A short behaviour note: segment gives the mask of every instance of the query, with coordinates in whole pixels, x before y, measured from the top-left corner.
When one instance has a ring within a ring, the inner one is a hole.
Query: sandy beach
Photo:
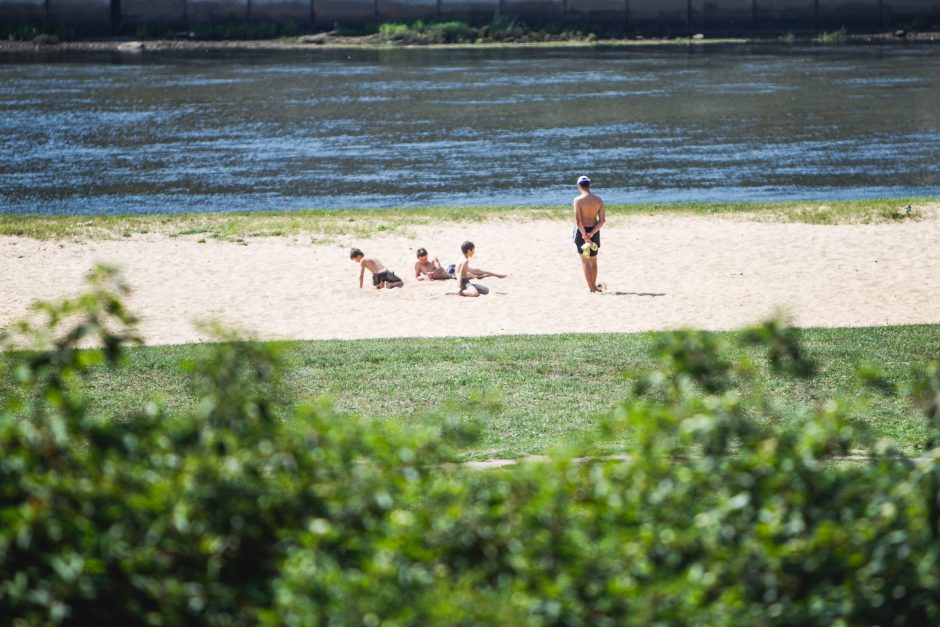
[[[405,233],[378,234],[368,239],[341,237],[327,243],[310,235],[250,238],[243,243],[151,234],[113,240],[39,241],[18,237],[0,237],[0,327],[27,315],[32,301],[65,297],[82,291],[84,275],[99,261],[118,265],[133,291],[128,304],[141,318],[140,330],[146,344],[176,344],[211,340],[193,321],[215,320],[259,339],[335,339],[645,331],[691,327],[718,330],[740,327],[784,310],[796,325],[810,327],[895,325],[940,322],[940,217],[933,215],[922,220],[872,225],[817,225],[759,222],[740,218],[651,216],[610,219],[603,233],[599,280],[607,285],[605,294],[589,294],[571,238],[572,226],[563,221],[493,222],[412,227]],[[512,274],[507,278],[482,280],[492,293],[476,300],[454,296],[456,281],[417,282],[414,277],[415,250],[423,245],[445,265],[458,261],[460,242],[471,238],[477,246],[473,266]],[[353,245],[376,257],[405,280],[403,289],[375,290],[367,271],[364,288],[358,287],[358,268],[348,257]]]

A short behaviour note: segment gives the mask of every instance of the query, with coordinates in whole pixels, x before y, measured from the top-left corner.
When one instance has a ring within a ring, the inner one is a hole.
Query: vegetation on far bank
[[[32,338],[46,337],[46,351],[6,354],[0,372],[0,613],[9,624],[248,625],[392,624],[419,625],[937,625],[940,619],[940,365],[936,352],[900,379],[888,363],[851,372],[852,383],[779,401],[773,389],[811,387],[821,363],[793,329],[771,320],[732,337],[689,331],[659,335],[624,389],[604,389],[613,406],[601,423],[607,438],[626,442],[624,459],[573,458],[583,447],[509,470],[481,472],[452,463],[485,429],[486,408],[465,393],[439,418],[419,426],[339,414],[327,401],[296,402],[282,392],[284,372],[273,345],[226,340],[184,365],[193,401],[178,409],[142,395],[113,412],[86,393],[90,375],[118,373],[135,324],[112,273],[102,268],[86,296],[44,306],[53,323],[17,330]],[[870,397],[905,398],[923,424],[922,450],[912,456],[868,432],[864,409]],[[362,387],[391,388],[374,363],[360,363]],[[582,378],[598,355],[582,353],[577,384],[582,399],[590,393]],[[455,384],[480,365],[469,352],[464,373],[449,373]],[[866,454],[849,464],[841,458],[862,442]],[[412,367],[444,384],[423,360]],[[831,343],[849,349],[859,338],[847,337]],[[90,338],[101,350],[79,349]],[[544,421],[558,416],[546,405]]]
[[[67,216],[0,214],[0,235],[19,236],[42,240],[64,239],[77,240],[116,239],[151,234],[178,236],[196,236],[209,239],[240,240],[250,237],[294,236],[304,234],[326,237],[343,233],[363,238],[381,232],[393,232],[412,227],[443,222],[479,222],[489,220],[566,220],[570,218],[570,207],[557,205],[542,207],[485,206],[330,210],[273,211],[176,214]],[[607,209],[609,217],[648,215],[724,216],[750,220],[816,224],[891,223],[932,218],[940,214],[940,200],[928,198],[893,198],[888,199],[811,202],[763,202],[610,204]]]

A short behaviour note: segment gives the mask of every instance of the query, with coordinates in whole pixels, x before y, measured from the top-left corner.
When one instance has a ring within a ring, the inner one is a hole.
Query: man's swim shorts
[[[575,228],[573,238],[574,243],[579,254],[583,253],[582,247],[585,242],[579,229]],[[599,248],[601,244],[599,230],[592,237],[590,241],[596,244]],[[598,250],[593,250],[589,253],[591,257],[597,256]],[[586,227],[585,230],[590,230],[593,226],[591,227]]]

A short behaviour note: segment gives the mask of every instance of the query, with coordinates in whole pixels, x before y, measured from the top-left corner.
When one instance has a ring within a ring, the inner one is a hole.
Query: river
[[[414,49],[282,52],[99,53],[0,57],[0,213],[79,215],[454,205],[557,205],[570,203],[577,175],[588,173],[607,202],[651,202],[833,199],[940,195],[940,48],[928,46],[715,45],[605,49]]]

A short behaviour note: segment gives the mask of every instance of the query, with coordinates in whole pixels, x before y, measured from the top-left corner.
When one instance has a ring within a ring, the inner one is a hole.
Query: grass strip
[[[394,232],[417,226],[434,224],[442,221],[469,222],[508,220],[569,219],[570,207],[557,205],[541,207],[480,206],[371,209],[277,211],[138,215],[56,216],[11,214],[0,215],[0,235],[18,236],[41,240],[93,240],[126,238],[149,234],[160,234],[174,237],[196,235],[211,239],[236,240],[248,237],[273,237],[312,234],[326,238],[340,234],[366,237],[384,231]],[[608,217],[644,215],[724,215],[759,221],[792,222],[813,224],[886,223],[922,219],[940,212],[940,198],[889,198],[885,199],[806,202],[649,203],[643,204],[612,204],[607,207]]]
[[[482,338],[401,339],[283,342],[282,347],[286,371],[282,394],[286,404],[324,397],[332,399],[339,412],[411,423],[444,420],[448,415],[472,413],[472,400],[484,400],[482,441],[465,451],[468,459],[523,456],[590,441],[600,453],[617,451],[622,442],[604,441],[598,430],[598,417],[613,410],[632,385],[623,372],[647,370],[655,366],[650,351],[662,333],[486,337]],[[799,408],[842,397],[859,400],[860,392],[854,373],[859,366],[876,365],[901,389],[909,382],[912,370],[940,356],[940,325],[802,330],[803,344],[822,366],[813,380],[796,384],[789,378],[772,376],[763,382],[779,411],[761,418],[783,429],[795,427],[800,419]],[[147,398],[174,412],[190,410],[198,400],[188,374],[178,367],[183,360],[197,360],[210,354],[211,344],[132,348],[127,369],[99,370],[85,386],[91,404],[100,416],[117,419],[141,410]],[[862,404],[853,419],[868,424],[875,437],[891,438],[906,450],[916,451],[922,446],[926,433],[923,417],[906,396],[873,395]],[[0,396],[10,394],[8,379],[1,379]],[[0,354],[0,366],[11,358]],[[731,341],[735,333],[719,333]]]

